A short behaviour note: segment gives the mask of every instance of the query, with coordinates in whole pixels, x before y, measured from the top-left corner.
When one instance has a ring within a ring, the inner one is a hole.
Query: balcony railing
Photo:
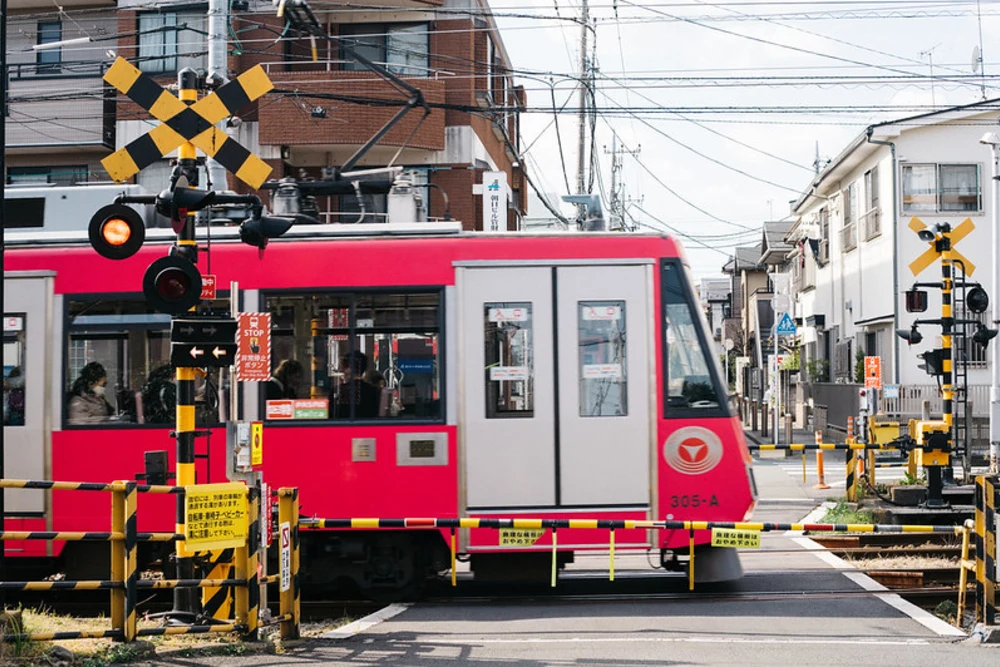
[[[94,77],[99,79],[103,74],[107,63],[100,61],[89,60],[91,61],[62,61],[54,63],[39,63],[33,62],[11,63],[7,65],[9,80],[14,81],[29,79],[68,78]]]
[[[856,226],[855,222],[849,222],[840,231],[840,239],[842,252],[848,252],[857,247]]]
[[[358,70],[346,69],[347,65],[356,65],[356,61],[340,59],[329,59],[313,61],[301,61],[285,60],[264,62],[260,64],[268,74],[275,72],[310,71],[318,71],[337,72],[345,75],[355,72],[364,73],[368,70]],[[415,77],[436,79],[444,77],[455,77],[457,72],[409,64],[402,65],[398,63],[376,62],[377,64],[402,77]]]
[[[880,235],[881,235],[881,211],[877,208],[873,208],[867,212],[862,216],[860,221],[864,235],[865,240],[869,240]]]

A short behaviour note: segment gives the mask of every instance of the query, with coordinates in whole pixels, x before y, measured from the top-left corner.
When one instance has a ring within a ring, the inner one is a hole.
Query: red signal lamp
[[[131,257],[140,249],[145,239],[145,225],[141,216],[133,209],[122,204],[110,204],[99,209],[91,219],[88,230],[90,244],[100,255],[109,259],[119,260]]]
[[[187,259],[175,255],[159,258],[148,267],[143,279],[143,293],[148,304],[159,312],[175,315],[186,312],[199,303],[202,286],[202,278],[196,267]]]

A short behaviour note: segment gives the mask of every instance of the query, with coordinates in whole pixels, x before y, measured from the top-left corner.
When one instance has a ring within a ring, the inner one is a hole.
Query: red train
[[[276,383],[238,385],[241,420],[264,420],[264,479],[273,487],[298,486],[304,515],[323,517],[481,516],[575,518],[744,520],[754,507],[756,492],[741,425],[730,408],[681,249],[673,238],[645,234],[469,234],[447,224],[301,227],[270,244],[263,256],[237,241],[233,228],[213,228],[210,253],[201,253],[200,271],[217,276],[219,288],[238,282],[241,311],[272,313],[272,363],[288,360]],[[169,317],[152,311],[141,297],[142,273],[173,239],[167,230],[149,229],[143,250],[123,262],[102,259],[81,235],[7,234],[4,292],[5,434],[8,477],[81,481],[132,479],[146,472],[146,452],[165,449],[173,466],[173,398],[169,360]],[[339,585],[348,579],[371,594],[413,589],[429,575],[449,568],[446,536],[433,531],[354,531],[307,531],[303,543],[304,586]],[[108,530],[110,503],[101,494],[7,490],[7,530]],[[462,531],[459,545],[478,577],[549,570],[550,534],[513,537],[490,530]],[[198,439],[198,482],[225,481],[225,428],[229,374],[214,372],[198,390],[198,421],[214,435]],[[67,568],[105,556],[106,544],[4,543],[10,557],[63,559]],[[665,566],[678,566],[689,536],[670,531],[617,531],[616,549],[658,550]],[[709,547],[709,534],[697,533],[699,579],[724,580],[742,575],[735,551]],[[89,414],[70,409],[73,388],[94,383],[80,375],[95,361],[106,374],[105,408]],[[170,530],[174,516],[173,498],[144,496],[140,501],[139,530]],[[569,561],[574,551],[607,548],[608,531],[560,532],[559,559]],[[218,302],[203,302],[202,309],[229,310],[228,294],[221,288]]]

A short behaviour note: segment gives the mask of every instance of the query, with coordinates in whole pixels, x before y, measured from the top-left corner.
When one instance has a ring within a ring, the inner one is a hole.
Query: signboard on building
[[[505,231],[507,227],[507,212],[508,194],[507,173],[502,171],[488,171],[483,173],[483,180],[480,193],[483,197],[483,230],[492,232]]]

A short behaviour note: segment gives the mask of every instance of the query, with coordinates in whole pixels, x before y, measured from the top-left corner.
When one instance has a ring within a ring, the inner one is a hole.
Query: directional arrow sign
[[[199,368],[212,367],[227,367],[234,363],[237,346],[235,342],[205,344],[201,343],[173,342],[171,346],[171,364],[176,367],[195,367]]]
[[[217,343],[234,343],[236,339],[237,325],[236,321],[232,319],[215,318],[192,319],[177,319],[172,322],[171,333],[171,341],[177,343],[184,342],[201,343],[207,345]]]

